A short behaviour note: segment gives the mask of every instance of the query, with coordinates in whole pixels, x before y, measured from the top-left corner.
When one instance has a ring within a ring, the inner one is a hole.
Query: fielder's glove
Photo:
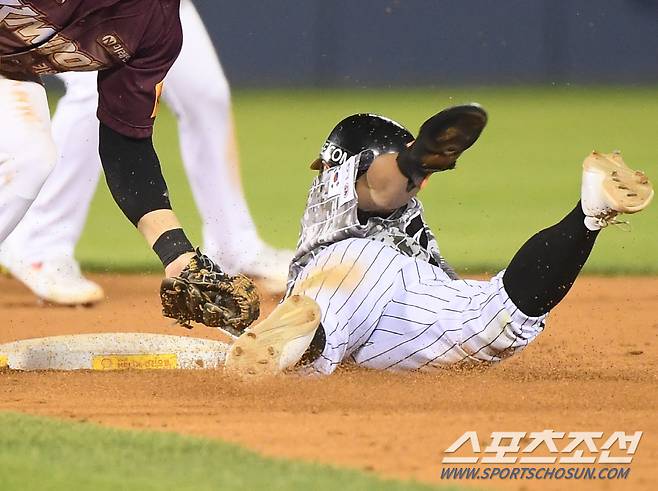
[[[478,139],[487,122],[487,114],[482,107],[477,104],[469,104],[448,108],[431,117],[421,126],[418,136],[411,146],[400,152],[397,158],[398,166],[401,172],[409,181],[409,190],[420,186],[424,179],[432,173],[454,168],[458,157]]]
[[[242,275],[230,276],[222,271],[215,263],[197,249],[196,254],[178,277],[165,278],[161,284],[160,294],[163,307],[163,316],[175,319],[184,327],[191,328],[189,321],[198,322],[210,327],[217,327],[237,337],[254,321],[258,318],[260,311],[260,299],[255,285],[250,279]]]

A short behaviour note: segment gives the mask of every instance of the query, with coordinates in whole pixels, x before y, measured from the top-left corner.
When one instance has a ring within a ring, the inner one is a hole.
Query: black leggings
[[[528,240],[515,255],[503,276],[503,284],[508,295],[521,312],[528,316],[536,317],[547,313],[561,301],[570,289],[592,250],[598,231],[589,231],[584,224],[584,215],[580,203],[562,220],[554,226],[541,231]]]

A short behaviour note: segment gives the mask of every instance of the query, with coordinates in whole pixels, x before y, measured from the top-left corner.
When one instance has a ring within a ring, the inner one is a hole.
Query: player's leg
[[[384,243],[367,239],[348,239],[332,245],[322,251],[304,268],[293,289],[293,295],[299,295],[316,303],[321,313],[319,329],[312,325],[314,337],[292,337],[298,325],[289,326],[274,319],[251,328],[251,340],[244,334],[236,343],[240,355],[229,352],[227,367],[255,373],[272,373],[271,368],[290,367],[301,358],[301,371],[305,373],[331,374],[341,363],[350,362],[374,369],[408,370],[450,365],[464,361],[497,361],[525,347],[543,328],[544,317],[530,318],[516,308],[505,293],[500,275],[490,281],[473,281],[451,280],[443,270],[426,262],[408,257]],[[291,340],[298,344],[304,341],[309,348],[302,358],[299,350],[297,360],[289,358],[282,364],[280,355]],[[261,340],[260,325],[280,335],[273,345],[268,338]],[[244,366],[243,360],[251,361],[251,366]]]
[[[547,314],[565,297],[588,258],[600,229],[621,213],[633,213],[644,209],[652,199],[653,189],[644,174],[630,170],[617,155],[593,154],[585,160],[581,201],[561,222],[536,234],[522,246],[506,270],[488,282],[464,281],[445,282],[431,277],[438,272],[426,263],[417,263],[417,268],[405,268],[402,272],[404,287],[396,289],[396,295],[385,311],[379,324],[368,341],[354,356],[355,362],[371,368],[386,369],[418,369],[430,366],[452,365],[461,361],[486,362],[499,361],[522,349],[542,331]]]
[[[653,189],[644,174],[630,170],[617,155],[593,154],[585,160],[581,202],[559,223],[536,234],[518,251],[506,271],[487,282],[460,281],[444,282],[432,279],[433,266],[418,262],[416,273],[411,267],[401,271],[406,280],[404,287],[399,289],[367,343],[354,356],[355,361],[370,368],[391,369],[417,369],[429,366],[451,365],[463,361],[498,361],[522,349],[542,331],[546,315],[565,297],[588,258],[600,229],[621,213],[633,213],[644,209],[652,199]]]
[[[55,164],[56,152],[51,134],[50,115],[45,90],[39,82],[11,80],[0,76],[0,151],[0,245],[22,218],[35,198]]]
[[[585,159],[581,200],[565,218],[555,225],[538,233],[526,242],[512,260],[503,277],[505,287],[516,306],[528,315],[537,316],[547,313],[565,297],[589,256],[600,229],[604,227],[620,213],[635,213],[647,207],[653,196],[653,190],[646,176],[642,173],[628,168],[618,153],[606,155],[594,153]]]
[[[166,78],[164,96],[178,117],[179,131],[182,156],[197,206],[202,217],[205,252],[218,261],[227,272],[261,276],[272,281],[279,290],[283,289],[287,275],[287,268],[292,255],[292,251],[277,251],[267,246],[259,236],[247,206],[241,184],[232,116],[229,86],[210,38],[192,2],[186,0],[181,3],[181,20],[185,36],[182,52]]]
[[[590,255],[599,231],[590,231],[584,224],[585,215],[582,210],[581,204],[579,201],[574,209],[563,219],[555,225],[539,232],[529,239],[515,255],[505,272],[503,279],[505,289],[514,300],[515,305],[529,315],[542,315],[548,312],[564,298],[574,283],[576,278]]]
[[[57,164],[25,217],[4,243],[0,251],[0,261],[15,277],[23,282],[38,296],[48,301],[63,304],[85,304],[100,301],[103,297],[103,290],[99,285],[83,277],[74,256],[75,245],[79,239],[100,174],[100,162],[98,156],[98,121],[96,117],[97,95],[95,72],[64,73],[60,76],[66,85],[66,94],[60,100],[53,119],[52,130],[59,156]]]
[[[452,280],[444,276],[439,268],[422,261],[417,261],[402,270],[392,300],[386,307],[370,337],[352,356],[352,360],[359,365],[378,370],[418,370],[457,365],[468,363],[497,362],[512,355],[527,346],[544,328],[545,316],[529,317],[519,310],[509,298],[503,286],[501,273],[488,281],[462,280]]]
[[[466,360],[477,362],[499,360],[526,346],[543,328],[543,318],[530,319],[513,306],[503,289],[500,275],[490,281],[452,281],[443,270],[428,263],[405,256],[384,243],[367,239],[348,239],[332,245],[320,252],[304,269],[297,281],[293,293],[314,302],[321,312],[319,329],[312,325],[314,337],[293,335],[301,325],[282,323],[268,317],[267,321],[252,328],[250,334],[242,335],[229,353],[227,366],[251,373],[272,373],[271,368],[291,367],[301,357],[303,373],[331,374],[341,363],[349,362],[375,369],[407,370],[450,365]],[[280,355],[291,341],[298,343],[304,341],[309,348],[302,358],[299,350],[297,360],[289,358],[283,363]],[[233,351],[237,345],[239,353],[236,358]],[[243,360],[250,360],[251,366],[245,366]],[[272,344],[273,332],[279,335]],[[261,339],[261,334],[267,334],[270,339]],[[267,328],[265,333],[260,332],[260,326]]]

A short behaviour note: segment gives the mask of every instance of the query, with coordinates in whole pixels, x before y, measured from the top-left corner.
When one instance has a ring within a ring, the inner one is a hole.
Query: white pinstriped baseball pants
[[[322,323],[326,336],[326,344],[323,353],[312,365],[301,370],[330,375],[341,363],[349,362],[375,369],[406,370],[428,369],[464,363],[497,362],[523,349],[543,330],[546,316],[528,318],[514,305],[503,288],[502,272],[489,281],[451,280],[441,269],[426,262],[408,257],[381,242],[355,238],[336,243],[321,252],[304,270],[297,281],[294,293],[302,293],[317,300],[322,312]]]

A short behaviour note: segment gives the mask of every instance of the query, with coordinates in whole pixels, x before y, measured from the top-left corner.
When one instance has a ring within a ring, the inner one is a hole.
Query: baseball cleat
[[[27,286],[37,297],[46,302],[54,304],[71,306],[80,305],[91,305],[104,300],[104,292],[100,285],[84,277],[77,262],[72,257],[64,257],[36,262],[32,262],[14,257],[10,257],[6,252],[0,255],[0,261],[13,277]]]
[[[244,332],[231,346],[226,356],[225,369],[246,376],[258,376],[273,375],[282,372],[298,363],[311,343],[321,320],[321,313],[318,304],[309,297],[302,295],[293,295],[280,304],[265,320]]]
[[[639,212],[648,206],[654,195],[653,187],[647,176],[643,172],[633,170],[626,165],[618,151],[609,154],[605,154],[594,151],[583,161],[583,174],[581,192],[581,206],[586,216],[585,224],[588,229],[594,231],[619,222],[615,220],[618,214],[630,214]]]

